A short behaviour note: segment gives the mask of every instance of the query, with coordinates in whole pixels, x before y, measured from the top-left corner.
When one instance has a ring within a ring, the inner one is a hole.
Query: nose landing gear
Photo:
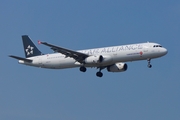
[[[151,59],[147,59],[148,63],[147,67],[148,66],[150,69],[152,67],[151,63]]]

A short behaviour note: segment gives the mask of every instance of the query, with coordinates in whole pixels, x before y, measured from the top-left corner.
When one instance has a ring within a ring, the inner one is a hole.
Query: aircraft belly
[[[60,59],[56,58],[58,59],[48,59],[44,61],[43,62],[43,66],[44,68],[57,69],[61,69],[74,67],[79,66],[74,64],[75,62],[75,60],[71,58],[58,58]]]

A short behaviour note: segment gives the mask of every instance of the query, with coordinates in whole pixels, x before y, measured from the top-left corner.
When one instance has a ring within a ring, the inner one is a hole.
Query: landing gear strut
[[[98,68],[100,69],[96,74],[97,77],[102,77],[103,75],[104,74],[100,71],[104,68]]]
[[[148,63],[148,67],[151,68],[152,67],[151,63],[151,59],[147,59]]]
[[[86,72],[86,67],[82,66],[80,68],[81,73],[82,72]]]

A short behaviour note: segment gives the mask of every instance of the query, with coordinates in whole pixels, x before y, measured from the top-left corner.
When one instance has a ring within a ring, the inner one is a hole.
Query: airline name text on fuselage
[[[143,49],[143,45],[141,44],[136,44],[134,45],[129,45],[119,46],[111,47],[99,48],[86,50],[82,50],[78,51],[89,55],[97,54],[108,53],[118,52],[121,51],[134,50],[138,50]]]

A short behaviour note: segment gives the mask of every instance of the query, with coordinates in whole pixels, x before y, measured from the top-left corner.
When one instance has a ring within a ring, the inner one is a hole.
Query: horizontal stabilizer
[[[14,59],[22,60],[26,62],[32,62],[33,60],[28,59],[16,56],[11,55],[8,57],[16,58]]]

